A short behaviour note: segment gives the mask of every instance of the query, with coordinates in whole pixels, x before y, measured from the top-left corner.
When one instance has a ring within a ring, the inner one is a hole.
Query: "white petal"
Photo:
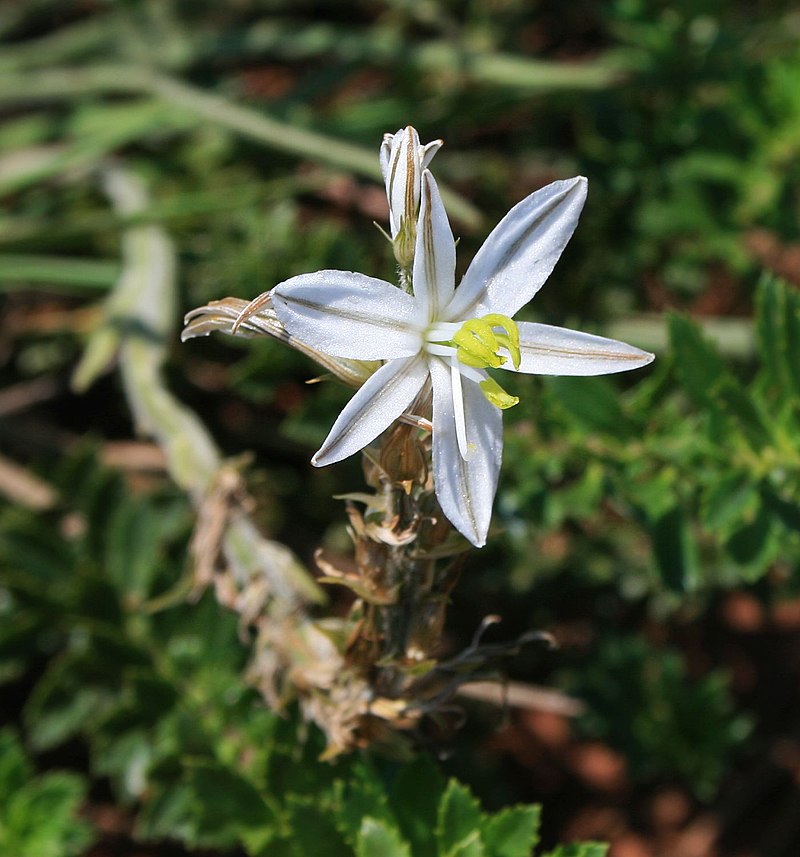
[[[454,237],[436,183],[430,171],[425,170],[422,177],[422,189],[413,268],[413,286],[415,296],[426,319],[432,321],[438,318],[441,310],[453,296],[456,258]]]
[[[365,360],[388,359],[413,355],[421,348],[421,329],[419,309],[413,297],[384,281],[353,272],[325,270],[292,278],[276,286],[271,293],[272,303],[278,317],[289,333],[322,352],[337,357]]]
[[[470,318],[497,312],[511,317],[534,296],[549,276],[574,231],[586,197],[587,181],[583,176],[555,182],[537,191],[512,208],[490,234],[474,258],[445,313],[446,320]]]
[[[423,169],[428,168],[434,156],[443,145],[443,141],[441,139],[430,142],[421,147],[421,165]]]
[[[543,324],[520,322],[518,326],[520,334],[521,363],[518,372],[534,374],[588,376],[607,374],[635,369],[648,364],[654,359],[654,355],[622,342],[588,333]],[[503,368],[514,369],[508,360]]]
[[[381,145],[379,152],[379,161],[382,175],[385,183],[388,174],[392,143],[395,135],[390,133],[385,133]]]
[[[488,402],[475,382],[462,378],[468,442],[475,446],[468,462],[461,456],[457,440],[450,369],[446,363],[437,358],[430,358],[429,363],[433,387],[433,464],[436,495],[443,512],[450,522],[476,547],[484,546],[488,532],[502,457],[502,416],[500,411]]]
[[[312,459],[312,465],[322,466],[334,463],[350,456],[370,443],[409,407],[427,380],[428,374],[427,361],[421,356],[390,361],[373,374],[350,400],[337,419],[324,443]]]

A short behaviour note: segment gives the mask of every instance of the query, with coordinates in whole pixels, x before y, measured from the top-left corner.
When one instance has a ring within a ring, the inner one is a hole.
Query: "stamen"
[[[476,369],[459,363],[459,369],[461,376],[479,384],[485,379],[485,375]]]
[[[475,445],[468,443],[461,376],[477,384],[488,401],[498,409],[506,409],[518,404],[519,398],[509,394],[495,381],[479,369],[498,368],[506,364],[508,357],[500,354],[501,349],[506,351],[516,369],[520,367],[521,359],[518,328],[511,318],[496,313],[458,323],[440,322],[429,328],[424,335],[424,348],[429,354],[445,358],[451,367],[453,398],[457,440],[462,457],[467,461]],[[496,332],[493,328],[499,328],[504,332]]]
[[[463,392],[461,382],[461,374],[457,360],[454,357],[451,361],[451,376],[456,434],[458,444],[461,457],[465,460],[469,460],[475,448],[473,444],[468,444],[466,433],[466,424],[463,397]]]
[[[482,320],[492,326],[502,327],[507,333],[495,335],[499,345],[507,349],[511,357],[515,369],[519,369],[521,358],[519,332],[517,325],[510,317],[496,313],[492,313],[483,317]]]
[[[454,323],[441,322],[427,330],[426,338],[429,342],[436,343],[446,343],[450,341],[459,328],[460,324]]]
[[[508,409],[519,403],[519,398],[508,393],[492,378],[486,378],[480,382],[479,386],[487,400],[493,405],[502,410]]]
[[[425,345],[425,350],[430,354],[449,358],[455,356],[457,352],[456,349],[448,345],[443,345],[435,342],[430,344],[430,342]]]
[[[461,327],[453,337],[452,341],[458,346],[458,357],[461,362],[480,368],[490,367],[497,368],[506,360],[498,354],[499,344],[495,335],[490,326],[481,319],[472,319],[463,323]]]
[[[426,346],[431,352],[444,357],[438,349],[434,351],[432,346],[448,346],[456,349],[458,361],[463,365],[481,369],[502,367],[508,359],[500,350],[507,352],[515,368],[519,368],[521,357],[518,328],[510,317],[494,313],[479,318],[469,319],[460,324],[443,322],[433,325],[425,334]],[[494,328],[500,328],[502,332],[496,332]]]

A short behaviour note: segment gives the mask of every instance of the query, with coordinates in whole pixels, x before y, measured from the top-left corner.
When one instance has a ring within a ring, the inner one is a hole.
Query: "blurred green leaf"
[[[36,777],[22,747],[11,731],[3,729],[0,733],[0,802],[0,853],[16,857],[74,857],[83,853],[94,837],[88,825],[79,819],[77,813],[86,791],[86,785],[78,775],[61,772],[55,772]]]
[[[369,817],[365,817],[361,825],[356,846],[356,857],[411,857],[411,852],[407,843],[403,842],[397,830],[389,826],[384,822]]]
[[[502,810],[488,819],[484,824],[482,830],[482,838],[488,857],[530,857],[539,840],[540,810],[539,806],[516,806]]]
[[[604,857],[608,854],[609,846],[601,843],[573,843],[568,845],[561,845],[552,851],[542,857]]]
[[[454,780],[450,780],[439,804],[435,833],[439,857],[483,857],[486,853],[481,838],[480,831],[482,818],[479,804],[466,787]]]
[[[554,377],[548,379],[548,384],[552,387],[557,398],[578,424],[588,431],[613,432],[625,437],[634,432],[634,427],[629,421],[620,404],[618,388],[603,378],[584,378]]]
[[[384,785],[374,772],[370,771],[363,765],[357,765],[346,779],[339,780],[334,785],[334,800],[336,808],[336,820],[337,826],[352,844],[360,842],[364,835],[363,822],[368,818],[376,828],[375,836],[381,836],[380,831],[394,831],[397,825],[388,803]]]
[[[566,676],[569,689],[586,702],[588,710],[579,721],[580,729],[588,736],[605,741],[625,755],[634,777],[642,779],[680,777],[702,798],[712,795],[731,755],[749,730],[749,720],[735,711],[726,674],[716,670],[696,680],[688,681],[686,668],[679,653],[672,649],[658,648],[635,636],[615,637],[607,636],[592,648],[592,657]]]
[[[437,852],[432,832],[437,826],[438,809],[447,784],[440,770],[428,754],[420,753],[410,762],[402,767],[391,786],[389,794],[390,806],[397,819],[404,838],[408,840],[412,847],[412,853],[417,857],[433,857]],[[420,788],[421,783],[425,783],[425,789]]]
[[[189,790],[195,842],[207,847],[233,847],[244,838],[253,845],[255,851],[261,849],[278,830],[278,819],[257,789],[247,780],[223,766],[204,760],[192,760],[187,767],[186,779]]]
[[[762,575],[764,569],[776,556],[780,550],[780,543],[776,536],[769,510],[765,505],[756,510],[754,515],[745,523],[732,532],[726,543],[728,549],[732,557],[743,566],[752,570],[752,574],[756,578]]]
[[[352,857],[354,850],[345,840],[335,827],[334,822],[327,808],[308,798],[290,798],[287,802],[286,807],[291,841],[294,848],[302,857],[316,855],[320,857]]]
[[[699,577],[699,569],[695,550],[689,529],[690,524],[683,509],[676,506],[654,520],[651,524],[654,554],[663,580],[668,588],[677,592],[685,593],[696,587]]]

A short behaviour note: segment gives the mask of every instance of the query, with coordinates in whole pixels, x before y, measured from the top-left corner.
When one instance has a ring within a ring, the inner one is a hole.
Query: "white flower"
[[[433,461],[436,496],[447,519],[476,546],[485,544],[502,456],[502,409],[516,403],[484,370],[501,366],[517,372],[559,375],[598,375],[637,368],[650,362],[654,356],[629,345],[594,335],[536,323],[514,323],[510,318],[536,294],[553,269],[576,226],[588,186],[583,176],[550,184],[516,205],[495,228],[476,255],[457,289],[454,284],[455,243],[436,183],[428,170],[423,171],[413,264],[413,295],[384,281],[353,272],[325,271],[297,276],[276,286],[271,293],[275,311],[289,333],[319,350],[340,358],[385,361],[348,402],[312,462],[318,467],[344,459],[366,446],[409,409],[422,404],[432,389]]]
[[[421,195],[422,173],[429,165],[435,154],[443,144],[443,140],[436,140],[424,145],[420,143],[418,132],[411,125],[392,134],[385,134],[380,150],[379,158],[389,204],[390,233],[396,258],[402,269],[409,267],[413,260],[417,220]]]

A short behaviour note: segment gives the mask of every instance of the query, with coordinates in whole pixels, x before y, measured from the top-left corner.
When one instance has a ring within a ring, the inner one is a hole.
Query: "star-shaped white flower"
[[[384,281],[353,272],[325,271],[294,277],[276,286],[271,294],[275,311],[289,333],[319,350],[339,358],[386,361],[351,398],[312,461],[317,467],[333,463],[360,451],[409,409],[421,406],[432,391],[433,463],[436,496],[445,515],[468,540],[479,547],[485,544],[500,468],[503,442],[501,409],[516,403],[486,372],[486,368],[504,368],[524,373],[591,376],[628,370],[651,363],[652,354],[615,340],[543,324],[511,321],[511,317],[535,295],[551,272],[575,228],[586,197],[587,181],[582,177],[554,182],[518,203],[493,230],[473,260],[457,289],[455,285],[455,243],[436,183],[428,170],[423,171],[413,264],[413,295]]]

